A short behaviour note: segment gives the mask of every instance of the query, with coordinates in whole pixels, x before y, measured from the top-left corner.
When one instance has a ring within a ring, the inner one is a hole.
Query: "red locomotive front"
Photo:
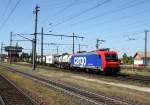
[[[111,51],[98,51],[97,54],[99,54],[101,56],[102,60],[102,68],[103,72],[110,73],[116,73],[120,71],[120,62],[118,58],[117,52]]]

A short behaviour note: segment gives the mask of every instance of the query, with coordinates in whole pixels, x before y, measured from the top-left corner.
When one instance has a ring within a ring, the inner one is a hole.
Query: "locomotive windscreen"
[[[118,61],[118,57],[117,54],[105,54],[106,61]]]

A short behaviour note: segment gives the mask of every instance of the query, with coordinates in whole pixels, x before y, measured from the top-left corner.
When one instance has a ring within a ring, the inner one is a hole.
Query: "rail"
[[[26,103],[30,105],[40,105],[39,103],[34,100],[33,99],[32,97],[27,94],[18,87],[11,81],[7,79],[7,78],[2,75],[0,75],[1,81],[4,81],[2,82],[3,86],[3,87],[0,88],[3,90],[3,91],[1,95],[2,96],[6,98],[5,99],[4,101],[1,96],[0,102],[1,100],[2,105],[7,105],[9,103],[13,104],[14,103],[18,104],[18,105],[23,103],[26,104]],[[13,98],[14,97],[16,98]]]
[[[130,105],[130,103],[123,100],[116,99],[115,97],[110,97],[100,94],[95,93],[90,91],[88,91],[82,88],[69,85],[66,84],[55,80],[52,80],[48,79],[48,80],[42,77],[33,75],[23,72],[17,70],[17,69],[10,67],[2,65],[4,66],[2,67],[8,68],[6,69],[12,72],[16,72],[20,74],[28,77],[44,84],[48,86],[59,90],[69,94],[78,98],[94,104],[97,105]]]
[[[5,105],[5,104],[2,97],[0,95],[0,105]]]

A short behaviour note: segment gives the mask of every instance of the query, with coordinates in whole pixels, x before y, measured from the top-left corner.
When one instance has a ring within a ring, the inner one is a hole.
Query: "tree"
[[[25,53],[23,52],[20,57],[20,59],[24,61],[25,60],[30,58],[30,55],[27,53]]]
[[[126,55],[128,54],[124,53],[122,59],[123,64],[133,64],[133,57],[132,56],[128,56]]]
[[[66,52],[61,55],[68,55],[70,54]]]

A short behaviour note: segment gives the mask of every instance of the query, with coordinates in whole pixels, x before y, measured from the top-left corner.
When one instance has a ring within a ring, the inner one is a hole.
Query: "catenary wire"
[[[72,24],[70,25],[74,26],[78,24],[84,23],[95,19],[101,17],[106,16],[104,15],[109,15],[114,13],[119,12],[126,9],[134,7],[138,5],[140,5],[147,2],[150,2],[150,0],[144,0],[146,1],[142,1],[135,4],[129,5],[126,6],[115,10],[105,12],[105,13],[95,16],[82,20]],[[135,0],[132,1],[134,2]]]
[[[3,29],[1,28],[5,28],[4,27],[14,12],[17,7],[21,1],[22,0],[18,0],[14,7],[11,11],[8,16],[5,20],[5,22],[4,20],[0,27],[0,31]]]
[[[9,0],[7,3],[5,8],[3,12],[2,13],[2,17],[1,15],[0,22],[1,22],[5,16],[8,10],[8,8],[12,0]]]
[[[78,14],[71,16],[66,20],[61,22],[54,25],[52,26],[55,27],[62,24],[67,22],[78,17],[82,15],[95,9],[113,0],[106,0],[93,6],[78,13]]]

